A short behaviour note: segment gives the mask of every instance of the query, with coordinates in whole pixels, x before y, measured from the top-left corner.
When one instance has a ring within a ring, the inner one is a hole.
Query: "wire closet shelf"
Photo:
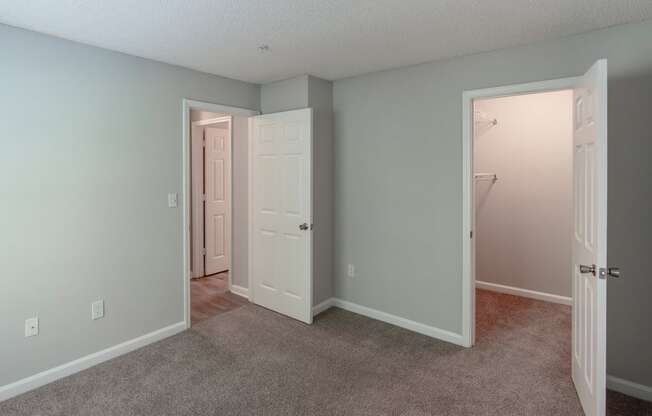
[[[473,178],[477,181],[489,181],[496,182],[498,179],[497,174],[493,173],[475,173]]]

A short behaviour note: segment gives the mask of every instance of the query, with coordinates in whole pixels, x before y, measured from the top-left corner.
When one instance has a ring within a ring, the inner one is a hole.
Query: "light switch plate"
[[[104,315],[104,301],[102,300],[97,300],[91,304],[91,318],[94,320],[102,318]]]
[[[25,324],[25,337],[29,337],[38,335],[39,329],[39,322],[38,317],[34,317],[26,319]]]
[[[352,278],[355,277],[355,266],[352,264],[348,264],[347,271],[347,275]]]
[[[176,208],[178,205],[178,194],[176,193],[169,193],[168,196],[168,207],[172,208]]]

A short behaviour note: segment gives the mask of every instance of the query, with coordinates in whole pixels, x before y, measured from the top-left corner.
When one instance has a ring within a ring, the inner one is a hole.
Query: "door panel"
[[[574,90],[573,172],[573,230],[573,265],[572,376],[586,416],[605,415],[606,385],[606,280],[600,277],[599,268],[606,268],[607,207],[607,60],[600,60],[594,64],[582,79],[581,86]],[[593,273],[581,270],[580,265],[595,266]]]
[[[307,323],[312,323],[312,239],[310,227],[302,231],[299,226],[304,223],[310,224],[312,215],[311,171],[312,125],[312,113],[310,109],[299,110],[252,117],[252,179],[252,302]]]
[[[205,263],[205,271],[206,275],[222,272],[229,269],[230,247],[230,212],[231,150],[231,140],[230,129],[207,127],[204,129],[205,145],[205,168],[204,175],[206,199],[205,204],[205,246],[206,250]]]

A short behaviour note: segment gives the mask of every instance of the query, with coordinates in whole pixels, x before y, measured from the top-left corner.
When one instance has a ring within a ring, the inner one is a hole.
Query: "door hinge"
[[[473,236],[473,231],[470,231],[470,237],[472,240]]]
[[[201,253],[204,257],[205,256],[207,255],[207,251],[206,248],[202,248]]]
[[[207,199],[207,197],[205,193],[203,195],[202,193],[201,199],[202,201],[206,201]]]

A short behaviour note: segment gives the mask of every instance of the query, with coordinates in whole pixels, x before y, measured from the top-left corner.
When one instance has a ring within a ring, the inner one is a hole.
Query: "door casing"
[[[463,134],[462,153],[463,162],[462,167],[463,212],[462,229],[462,240],[463,244],[462,259],[462,341],[465,347],[472,347],[475,343],[475,238],[470,237],[474,227],[473,168],[473,101],[482,98],[494,98],[519,95],[563,90],[574,89],[579,85],[581,77],[570,77],[550,80],[464,91],[462,95],[463,114],[462,130]]]

